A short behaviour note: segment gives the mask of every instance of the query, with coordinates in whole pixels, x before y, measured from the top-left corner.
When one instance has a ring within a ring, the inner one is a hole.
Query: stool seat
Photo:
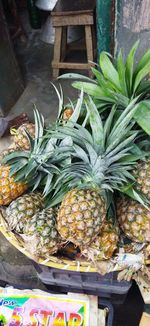
[[[92,0],[77,0],[73,1],[63,0],[58,0],[58,1],[51,14],[52,16],[53,26],[55,30],[54,55],[52,63],[53,73],[53,77],[56,78],[59,76],[59,69],[85,69],[89,70],[89,76],[91,77],[92,74],[90,69],[90,65],[89,61],[94,61],[93,31],[94,23],[94,12],[96,4],[96,0],[90,1]],[[87,56],[87,63],[73,62],[64,62],[67,46],[67,26],[80,26],[82,25],[85,29],[85,36]]]

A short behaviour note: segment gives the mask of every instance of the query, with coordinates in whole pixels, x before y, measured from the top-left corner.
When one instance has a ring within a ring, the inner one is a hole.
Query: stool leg
[[[61,61],[63,62],[65,58],[66,54],[67,44],[67,26],[64,26],[62,32],[62,37],[61,52]]]
[[[52,64],[53,72],[53,78],[57,78],[59,75],[59,68],[57,68],[57,64],[59,64],[61,60],[61,49],[62,33],[62,27],[55,27],[55,34],[54,51],[54,55]]]
[[[87,55],[87,59],[88,61],[92,61],[94,60],[93,47],[92,33],[91,26],[86,25],[85,28],[85,33],[86,43]],[[90,68],[91,64],[89,62],[89,76],[92,77],[93,77],[93,76],[92,72]]]

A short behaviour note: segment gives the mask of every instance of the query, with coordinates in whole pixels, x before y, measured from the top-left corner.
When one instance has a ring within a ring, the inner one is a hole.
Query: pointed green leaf
[[[130,97],[132,94],[132,87],[133,77],[134,61],[135,54],[137,50],[139,43],[139,41],[137,41],[133,46],[128,55],[126,62],[126,79],[128,90],[128,96]]]
[[[63,93],[61,86],[60,87],[60,94],[56,86],[52,83],[51,83],[55,90],[58,97],[59,105],[58,110],[57,119],[59,119],[62,113],[64,107],[63,102],[64,104]]]
[[[95,81],[91,78],[87,77],[87,76],[75,73],[67,73],[62,75],[61,75],[56,79],[71,79],[84,80],[91,81],[89,82],[95,83]]]
[[[129,186],[125,186],[121,188],[120,189],[121,192],[127,195],[131,198],[137,201],[147,209],[150,210],[149,205],[148,207],[148,202],[146,198],[144,198],[144,196],[136,191],[132,186],[131,183]]]
[[[46,180],[46,182],[43,193],[44,197],[46,197],[51,190],[51,186],[53,175],[52,174],[48,174]]]
[[[69,119],[66,124],[68,125],[70,122],[74,123],[74,122],[76,123],[79,118],[79,115],[80,117],[83,101],[83,91],[82,89],[79,97],[77,101],[76,108],[75,106],[74,111],[73,113]]]
[[[143,56],[139,62],[136,66],[134,73],[134,77],[138,74],[136,73],[140,73],[138,72],[143,69],[147,64],[148,63],[150,62],[150,49],[148,49]]]
[[[137,104],[137,109],[134,115],[134,118],[140,127],[150,136],[150,100],[146,100],[144,101],[143,101]]]
[[[91,83],[81,82],[74,82],[72,85],[73,87],[77,89],[82,90],[86,93],[92,96],[97,97],[105,96],[105,95],[101,87],[97,85]]]
[[[87,110],[89,114],[89,119],[93,137],[95,146],[100,147],[101,147],[102,152],[104,148],[104,141],[103,126],[101,118],[97,109],[94,103],[91,98],[92,97],[89,97],[89,101],[86,106],[87,106]]]
[[[120,90],[121,88],[120,84],[119,77],[117,70],[116,70],[108,56],[105,52],[102,52],[100,55],[100,67],[105,77],[106,78],[118,89],[116,90]]]
[[[117,68],[119,76],[119,79],[121,87],[121,93],[126,96],[128,96],[128,93],[127,88],[125,75],[126,67],[124,63],[122,54],[121,49],[120,51],[117,58]]]
[[[74,144],[73,148],[75,149],[75,157],[78,157],[88,164],[89,164],[89,160],[88,156],[84,150],[79,146],[75,144]]]
[[[145,67],[144,65],[144,68],[139,71],[136,76],[134,82],[133,92],[135,92],[139,85],[145,76],[146,77],[150,72],[150,63],[149,61]]]

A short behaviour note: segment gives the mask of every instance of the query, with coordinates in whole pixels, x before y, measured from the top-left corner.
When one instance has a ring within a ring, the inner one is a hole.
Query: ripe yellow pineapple
[[[0,165],[0,206],[7,205],[8,205],[15,199],[21,195],[26,191],[28,187],[26,183],[24,182],[15,182],[14,177],[10,177],[9,172],[10,174],[10,167],[6,165]]]
[[[144,207],[139,203],[127,197],[123,197],[118,200],[117,205],[117,215],[119,222],[120,225],[122,229],[126,235],[128,237],[132,240],[136,242],[142,243],[145,242],[150,242],[150,211]]]
[[[94,238],[100,231],[101,226],[105,218],[106,214],[106,204],[103,197],[95,190],[85,189],[74,189],[67,193],[67,194],[62,202],[58,213],[57,220],[57,228],[59,233],[61,234],[62,238],[72,242],[81,248],[87,246]]]
[[[92,259],[94,261],[102,260],[111,258],[114,252],[117,248],[117,244],[119,239],[119,229],[117,225],[115,225],[110,221],[105,221],[103,225],[100,233],[94,240],[90,245],[90,247],[82,252],[83,255],[87,257]]]
[[[9,205],[11,201],[12,201],[21,195],[26,191],[28,187],[26,183],[27,182],[15,182],[14,177],[15,176],[10,177],[10,168],[8,165],[4,165],[2,160],[9,154],[13,153],[14,151],[19,150],[15,143],[14,145],[10,145],[8,149],[0,153],[0,206],[7,205]]]
[[[11,134],[14,135],[14,143],[19,147],[22,149],[26,150],[30,150],[30,143],[26,134],[26,131],[33,139],[35,136],[35,125],[31,123],[24,123],[17,129],[11,129]]]

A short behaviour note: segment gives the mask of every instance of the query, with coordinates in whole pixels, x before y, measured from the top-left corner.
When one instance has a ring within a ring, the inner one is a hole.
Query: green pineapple
[[[57,209],[53,208],[48,208],[50,209],[45,209],[37,213],[29,220],[28,220],[26,225],[24,229],[24,233],[27,237],[26,240],[26,246],[30,252],[34,255],[39,256],[46,258],[55,253],[56,253],[61,246],[62,245],[62,241],[60,236],[57,231],[56,226],[56,221]]]
[[[8,224],[10,230],[13,230],[18,233],[24,233],[24,228],[26,227],[26,223],[38,212],[44,208],[44,202],[43,197],[41,193],[29,193],[31,194],[26,194],[20,197],[15,200],[7,207],[6,212],[6,220]]]

